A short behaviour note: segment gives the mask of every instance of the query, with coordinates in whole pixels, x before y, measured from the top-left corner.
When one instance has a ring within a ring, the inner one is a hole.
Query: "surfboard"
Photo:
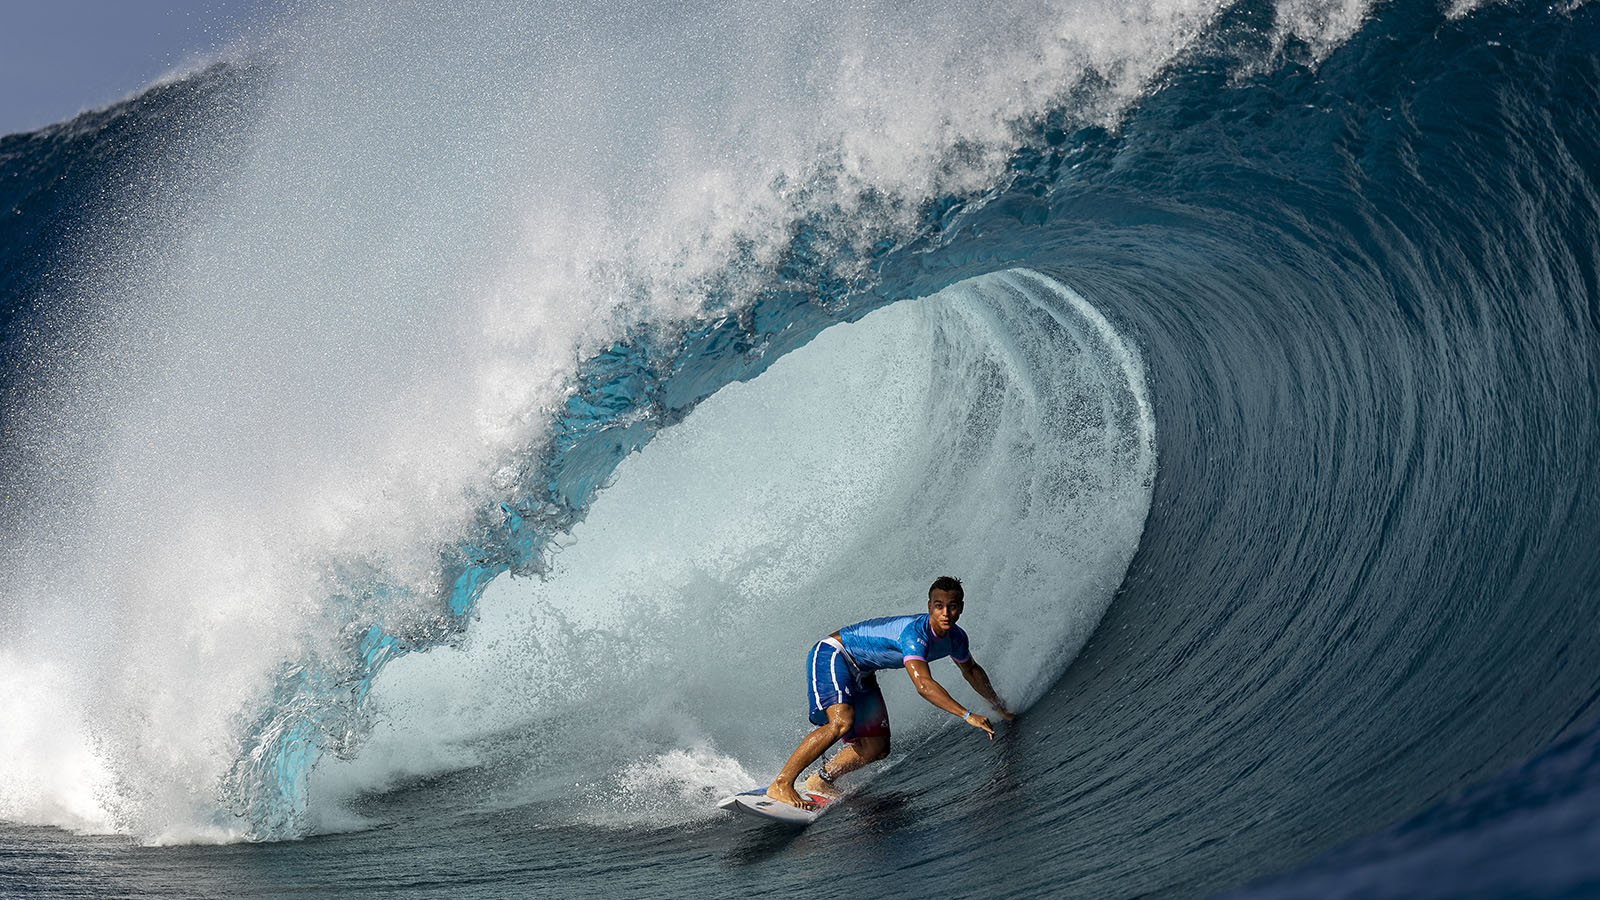
[[[814,809],[808,810],[768,798],[762,786],[721,799],[717,804],[718,808],[759,817],[767,821],[802,826],[811,824],[831,802],[829,798],[816,794],[802,793],[802,796],[816,804]]]

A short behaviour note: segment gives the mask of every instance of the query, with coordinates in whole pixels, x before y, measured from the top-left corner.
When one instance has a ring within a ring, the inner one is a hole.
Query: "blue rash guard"
[[[827,724],[827,708],[836,704],[845,703],[854,707],[853,726],[842,738],[848,743],[862,737],[887,736],[889,729],[887,710],[874,675],[877,670],[903,667],[907,660],[931,661],[948,656],[959,664],[970,661],[967,634],[954,625],[944,637],[934,638],[927,613],[871,619],[839,629],[839,641],[828,636],[813,647],[808,662],[808,719],[815,725]]]
[[[933,635],[928,614],[872,618],[840,629],[840,643],[864,673],[889,668],[901,668],[908,659],[931,661],[948,656],[958,664],[970,661],[967,634],[954,624],[945,636],[937,638]]]

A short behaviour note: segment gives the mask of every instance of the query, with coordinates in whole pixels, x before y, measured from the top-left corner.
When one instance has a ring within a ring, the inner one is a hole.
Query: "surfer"
[[[948,656],[956,663],[967,683],[1007,721],[1015,718],[995,693],[984,669],[971,658],[966,633],[955,625],[963,610],[963,589],[959,579],[941,575],[928,590],[928,614],[875,618],[847,626],[819,642],[810,651],[808,677],[809,721],[818,726],[804,738],[766,792],[767,797],[804,808],[811,806],[794,789],[797,777],[839,739],[847,745],[806,780],[809,793],[835,795],[834,783],[838,778],[890,754],[890,732],[886,706],[875,676],[878,670],[905,667],[919,694],[933,705],[994,736],[990,721],[959,704],[930,674],[929,662]]]

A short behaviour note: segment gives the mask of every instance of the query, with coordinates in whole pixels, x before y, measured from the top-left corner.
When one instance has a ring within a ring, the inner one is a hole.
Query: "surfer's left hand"
[[[990,739],[993,740],[995,736],[993,728],[989,721],[986,717],[973,713],[968,713],[965,719],[967,723],[988,733]]]

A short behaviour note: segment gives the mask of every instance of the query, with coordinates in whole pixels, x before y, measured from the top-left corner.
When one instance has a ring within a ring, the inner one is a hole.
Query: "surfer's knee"
[[[827,727],[832,731],[835,740],[842,738],[854,725],[854,712],[853,707],[847,704],[837,704],[827,709],[828,722]]]
[[[866,762],[872,762],[884,759],[889,755],[891,747],[888,737],[874,737],[872,738],[864,738],[856,742],[856,750]]]

